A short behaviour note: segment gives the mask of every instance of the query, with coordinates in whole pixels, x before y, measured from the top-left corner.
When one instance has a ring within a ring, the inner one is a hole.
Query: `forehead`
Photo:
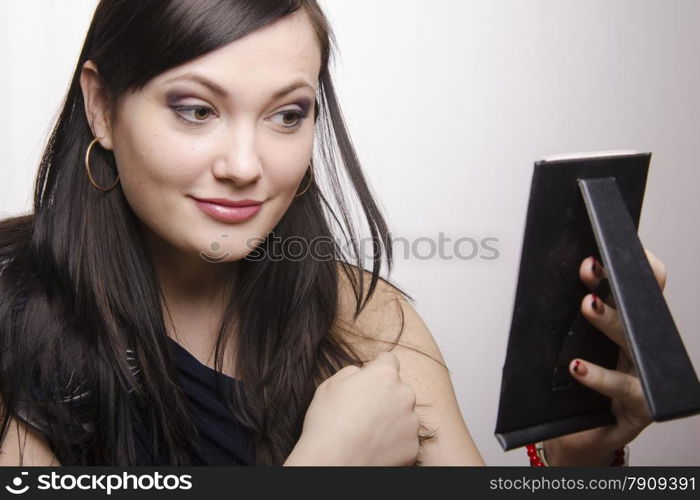
[[[299,10],[213,51],[159,75],[151,81],[148,85],[159,85],[185,74],[192,73],[201,74],[211,79],[232,93],[245,93],[253,89],[258,93],[268,90],[272,93],[291,80],[300,78],[306,80],[316,89],[321,62],[321,50],[313,25],[304,11]]]

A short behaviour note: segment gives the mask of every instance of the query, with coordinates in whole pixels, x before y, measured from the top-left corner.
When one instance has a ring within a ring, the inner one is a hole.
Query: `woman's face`
[[[298,11],[215,51],[159,75],[138,92],[125,94],[117,106],[110,133],[101,143],[113,150],[123,191],[134,211],[150,233],[187,254],[218,262],[239,260],[251,251],[276,225],[307,181],[300,185],[311,159],[314,136],[314,105],[321,61],[320,49],[313,27],[303,11]],[[252,200],[262,203],[258,210],[229,208],[203,201],[214,199],[235,201]]]

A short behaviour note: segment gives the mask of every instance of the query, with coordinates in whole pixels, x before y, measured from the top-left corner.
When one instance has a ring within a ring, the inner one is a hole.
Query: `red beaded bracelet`
[[[527,453],[530,460],[530,466],[537,467],[550,465],[546,462],[546,458],[544,455],[544,448],[543,443],[541,440],[540,442],[526,445]],[[625,465],[625,448],[615,449],[614,458],[610,466],[621,466]]]

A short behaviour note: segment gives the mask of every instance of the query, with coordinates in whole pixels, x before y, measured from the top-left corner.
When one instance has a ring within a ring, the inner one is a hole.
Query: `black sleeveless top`
[[[199,434],[199,451],[193,459],[193,465],[219,465],[223,466],[242,465],[253,465],[253,457],[249,432],[238,424],[225,402],[217,386],[217,377],[220,384],[234,385],[240,383],[235,379],[219,372],[202,363],[176,341],[168,337],[168,343],[174,358],[181,385],[186,395],[191,418]],[[135,424],[135,441],[137,457],[137,465],[168,465],[163,460],[153,456],[149,449],[150,435],[138,420]]]
[[[251,434],[237,422],[232,412],[226,404],[219,386],[229,390],[231,386],[241,382],[217,371],[202,363],[182,346],[168,336],[167,343],[172,354],[180,384],[185,393],[189,414],[198,433],[198,438],[193,439],[198,450],[192,458],[192,465],[209,466],[235,466],[254,465]],[[151,448],[152,435],[141,420],[139,414],[133,416],[134,440],[136,455],[136,465],[145,466],[172,465],[164,458],[155,454]],[[51,445],[51,439],[47,440],[54,454],[62,466],[72,466],[89,465],[80,462],[78,450],[63,449]],[[45,428],[35,414],[19,412],[15,416],[22,422],[40,432],[44,432]],[[84,425],[83,429],[87,432],[93,431]]]

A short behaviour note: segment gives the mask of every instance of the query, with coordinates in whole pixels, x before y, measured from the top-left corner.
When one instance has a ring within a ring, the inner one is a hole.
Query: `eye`
[[[280,112],[274,115],[274,117],[281,117],[281,121],[277,122],[285,128],[289,129],[293,129],[299,127],[303,121],[308,116],[308,112],[302,110],[292,109],[288,109]]]
[[[172,108],[178,118],[191,124],[205,123],[210,117],[214,115],[214,110],[205,106],[193,106],[173,106]]]

